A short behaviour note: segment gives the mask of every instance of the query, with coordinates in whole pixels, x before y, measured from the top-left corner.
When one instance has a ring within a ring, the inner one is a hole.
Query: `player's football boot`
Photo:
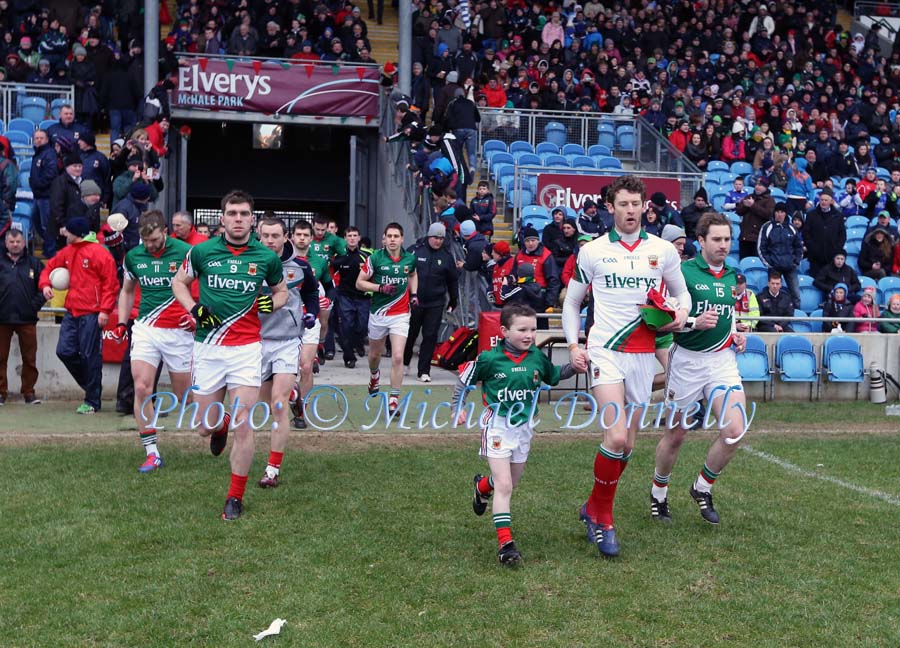
[[[393,413],[397,411],[399,407],[399,401],[398,397],[394,396],[390,396],[388,400],[388,409],[389,413]]]
[[[479,516],[483,515],[486,511],[487,503],[491,496],[491,494],[486,495],[482,495],[477,486],[484,476],[480,474],[476,474],[473,479],[474,486],[474,490],[472,502],[472,505],[474,513]]]
[[[380,371],[376,371],[374,374],[370,374],[370,379],[368,385],[368,392],[370,395],[379,392]]]
[[[585,524],[588,541],[596,545],[602,556],[613,557],[620,555],[620,547],[613,527],[606,528],[602,525],[596,523],[588,516],[585,504],[580,511],[580,519]]]
[[[226,501],[222,515],[222,520],[231,521],[238,520],[242,514],[242,501],[235,497],[229,497]]]
[[[662,501],[657,501],[651,494],[651,518],[655,520],[669,524],[673,522],[669,509],[667,499],[663,499]]]
[[[259,487],[264,488],[277,488],[279,484],[279,474],[276,472],[272,472],[267,468],[263,477],[258,482]]]
[[[159,455],[151,454],[146,457],[145,462],[138,468],[139,472],[144,473],[151,472],[159,468],[163,467],[163,461]]]
[[[228,435],[230,423],[230,414],[226,413],[224,414],[222,426],[218,430],[210,435],[210,450],[213,456],[218,456],[222,454],[227,444]]]
[[[500,564],[504,566],[517,566],[521,564],[523,559],[522,555],[517,549],[514,541],[509,541],[501,546],[498,551],[498,559]]]
[[[292,418],[291,424],[294,428],[303,430],[309,428],[303,416],[296,416]]]
[[[714,507],[711,492],[701,492],[696,490],[692,484],[690,491],[690,495],[699,506],[701,515],[705,521],[711,524],[719,524],[720,520],[719,516]]]
[[[320,370],[320,368],[318,358],[314,358],[313,360],[313,364],[312,371],[314,375],[319,374]]]
[[[317,347],[317,358],[320,364],[325,364],[326,356],[323,343],[319,343]]]

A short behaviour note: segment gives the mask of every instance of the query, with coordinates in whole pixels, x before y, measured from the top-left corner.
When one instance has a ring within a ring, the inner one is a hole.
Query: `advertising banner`
[[[200,57],[180,68],[178,74],[178,87],[172,92],[172,107],[179,108],[236,112],[256,112],[271,115],[296,115],[377,117],[379,100],[379,69],[351,64],[336,65],[263,61],[238,62],[231,59],[209,59]]]
[[[537,203],[549,208],[560,204],[580,212],[586,199],[597,202],[601,201],[601,190],[614,180],[615,176],[542,173],[538,175],[537,190]],[[646,189],[647,203],[654,192],[663,192],[672,206],[680,211],[681,184],[679,179],[669,178],[641,177]]]

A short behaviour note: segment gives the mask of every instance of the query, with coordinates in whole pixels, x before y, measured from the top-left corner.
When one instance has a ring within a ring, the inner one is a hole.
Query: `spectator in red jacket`
[[[733,125],[731,135],[725,137],[722,142],[722,160],[730,164],[736,161],[744,161],[746,156],[745,142],[743,138],[745,128],[742,122],[736,121]]]
[[[78,384],[85,392],[84,402],[75,410],[81,414],[92,414],[101,408],[102,376],[102,331],[108,322],[110,314],[116,306],[118,283],[115,261],[109,251],[98,243],[85,218],[77,217],[68,220],[65,225],[66,247],[50,260],[40,275],[39,286],[48,302],[54,294],[48,277],[55,268],[66,267],[70,274],[69,289],[65,302],[67,312],[62,321],[56,353]]]
[[[684,119],[679,123],[679,127],[669,135],[668,139],[680,152],[684,152],[685,149],[691,138],[690,124],[688,120]]]

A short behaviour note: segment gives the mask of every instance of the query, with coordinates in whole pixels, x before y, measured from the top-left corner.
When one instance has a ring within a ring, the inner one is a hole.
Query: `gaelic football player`
[[[659,328],[658,332],[681,329],[691,303],[680,268],[681,259],[672,243],[648,234],[640,227],[646,192],[643,182],[635,176],[620,176],[607,189],[608,206],[614,217],[614,229],[579,250],[576,275],[570,280],[563,308],[563,325],[573,366],[580,371],[588,369],[592,393],[603,418],[604,437],[595,459],[593,486],[589,499],[581,509],[580,516],[586,527],[588,538],[604,556],[617,556],[621,549],[614,529],[613,506],[617,485],[631,455],[642,412],[639,408],[629,419],[625,403],[639,406],[649,402],[655,370],[656,331],[643,322],[639,308],[647,302],[648,291],[666,289],[678,305],[673,322]],[[590,289],[593,295],[594,319],[585,350],[579,347],[580,311],[585,294]]]
[[[701,254],[682,264],[682,271],[692,298],[692,310],[684,329],[676,332],[667,370],[666,405],[673,403],[680,410],[691,407],[704,397],[718,419],[725,423],[709,451],[704,464],[690,490],[691,497],[698,503],[702,518],[712,524],[719,524],[719,516],[713,505],[711,489],[718,476],[734,455],[745,429],[746,398],[743,391],[735,353],[743,351],[746,339],[734,329],[734,310],[737,291],[735,270],[724,263],[731,247],[731,224],[722,214],[706,213],[699,220],[696,231],[701,248]],[[656,462],[651,494],[651,514],[654,519],[668,523],[672,521],[668,506],[667,494],[670,475],[686,433],[680,425],[665,431],[656,448]]]
[[[222,403],[227,390],[232,409],[236,409],[236,420],[232,422],[227,415],[217,430],[208,428],[215,422],[203,419],[200,434],[210,437],[210,451],[217,457],[225,448],[230,425],[234,426],[234,441],[231,453],[231,482],[222,516],[226,520],[238,520],[242,513],[242,500],[254,452],[254,433],[249,424],[249,410],[258,400],[261,377],[261,342],[259,312],[270,313],[284,306],[288,297],[281,259],[253,236],[253,197],[235,189],[221,200],[222,214],[220,218],[223,234],[191,248],[172,285],[173,293],[180,304],[193,315],[196,325],[193,353],[193,374],[196,401],[201,418],[213,402]],[[191,296],[190,284],[195,278],[200,281],[199,302]],[[264,281],[271,287],[271,294],[259,294]]]
[[[318,372],[317,351],[321,336],[321,308],[323,301],[327,301],[322,284],[318,282],[318,291],[319,299],[312,309],[308,309],[304,313],[311,313],[317,316],[315,323],[311,328],[304,329],[301,335],[300,362],[299,367],[300,379],[297,384],[292,404],[293,415],[292,424],[297,429],[307,429],[303,408],[303,395],[309,393],[313,386],[313,374]],[[317,280],[324,275],[326,263],[322,257],[311,255],[312,227],[308,221],[300,220],[293,225],[292,240],[297,260],[311,267]]]

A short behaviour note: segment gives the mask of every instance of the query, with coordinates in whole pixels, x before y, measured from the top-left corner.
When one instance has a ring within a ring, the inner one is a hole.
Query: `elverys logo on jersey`
[[[139,286],[146,288],[155,287],[171,287],[171,277],[165,276],[149,276],[143,275],[138,277]]]
[[[715,311],[719,316],[728,319],[732,317],[734,310],[733,305],[729,304],[713,303],[706,299],[702,300],[698,300],[695,304],[696,311],[694,312],[698,315],[703,313],[710,309]]]
[[[207,275],[207,284],[210,288],[217,289],[223,289],[242,292],[240,293],[254,293],[258,291],[258,285],[256,281],[250,280],[232,278],[225,276],[214,274],[212,275]]]
[[[507,402],[524,402],[533,397],[534,395],[534,390],[524,389],[511,389],[504,387],[498,392],[497,397],[498,402],[502,403]]]
[[[634,289],[639,288],[647,291],[658,286],[658,278],[654,277],[636,276],[621,276],[615,272],[610,274],[604,275],[605,288],[611,288]]]

